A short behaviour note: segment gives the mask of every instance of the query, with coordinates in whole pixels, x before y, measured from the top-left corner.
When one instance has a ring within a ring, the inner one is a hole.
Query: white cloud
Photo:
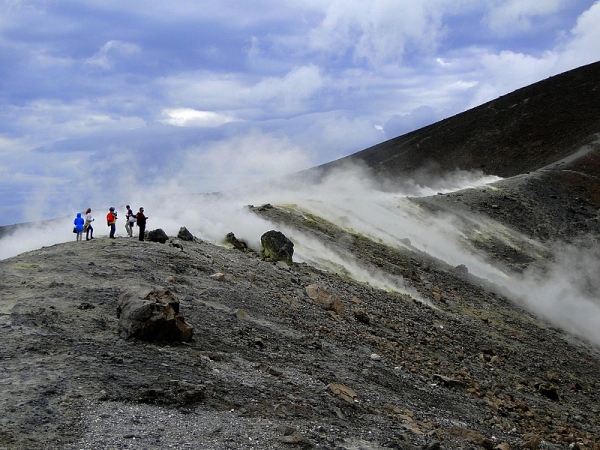
[[[333,0],[330,4],[320,25],[311,32],[310,44],[313,49],[340,57],[349,51],[356,62],[366,61],[375,67],[388,64],[400,64],[406,51],[415,50],[429,52],[436,48],[438,41],[444,34],[442,18],[448,7],[456,8],[458,3],[444,0],[434,0],[417,2],[406,0],[376,0],[367,3]]]
[[[470,106],[476,106],[512,91],[553,75],[590,63],[600,60],[600,30],[597,25],[600,20],[600,2],[596,2],[578,18],[577,23],[556,47],[543,52],[539,55],[533,55],[506,50],[498,53],[479,53],[478,58],[482,71],[478,76],[482,80],[478,85],[470,102]]]
[[[282,76],[270,76],[261,78],[255,81],[250,77],[244,77],[234,74],[215,75],[208,72],[187,73],[161,79],[158,83],[166,92],[171,102],[180,104],[187,103],[190,109],[201,111],[229,111],[231,115],[243,119],[263,119],[281,115],[285,116],[304,114],[310,111],[309,102],[327,84],[327,80],[322,76],[320,68],[314,65],[308,65],[293,68]]]
[[[117,40],[111,40],[102,46],[98,52],[86,60],[86,63],[104,70],[112,69],[116,62],[121,59],[126,59],[136,54],[140,53],[140,49],[138,45]]]
[[[532,18],[547,16],[559,12],[562,6],[566,4],[567,0],[495,0],[490,3],[488,14],[484,20],[493,31],[501,35],[507,35],[519,33],[530,30],[532,26]]]
[[[478,86],[469,106],[476,106],[527,85],[554,74],[556,65],[560,56],[553,52],[547,52],[541,57],[536,57],[529,55],[505,51],[498,54],[487,54],[481,56],[480,62],[483,72],[487,75]]]
[[[23,134],[33,136],[30,140],[34,146],[41,146],[53,142],[97,132],[104,131],[129,130],[145,126],[145,122],[142,118],[133,116],[121,116],[100,110],[98,103],[87,100],[70,103],[46,100],[39,100],[23,106],[13,107],[12,111],[17,121],[14,125],[23,130]]]
[[[252,102],[265,105],[267,109],[276,111],[280,114],[301,114],[306,112],[307,102],[323,87],[325,82],[322,76],[320,68],[314,65],[309,65],[296,68],[287,73],[284,77],[270,77],[263,80],[258,83],[249,90],[248,96]]]
[[[175,126],[196,127],[216,127],[226,123],[238,121],[235,117],[209,111],[200,111],[189,108],[177,108],[173,109],[167,109],[163,110],[163,116],[167,117],[159,122]]]
[[[600,22],[600,2],[597,1],[586,11],[579,17],[576,24],[571,31],[569,39],[565,45],[560,48],[562,55],[557,68],[561,71],[568,70],[572,68],[594,62],[600,60],[600,28],[598,25]]]

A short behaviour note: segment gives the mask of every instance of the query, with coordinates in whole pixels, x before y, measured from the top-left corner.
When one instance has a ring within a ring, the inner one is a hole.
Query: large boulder
[[[163,230],[159,228],[160,229],[153,230],[146,233],[145,240],[147,240],[153,242],[165,243],[169,238]]]
[[[179,312],[179,301],[169,290],[161,290],[141,289],[129,291],[120,296],[118,301],[117,314],[119,321],[119,332],[121,337],[125,339],[133,338],[148,341],[190,341],[193,335],[193,327],[185,323],[183,316]]]
[[[271,261],[282,261],[288,264],[292,264],[292,258],[294,249],[294,245],[282,232],[271,230],[262,235],[261,238],[262,251],[265,258]]]
[[[194,237],[190,231],[184,226],[180,228],[177,237],[180,239],[184,241],[194,241]]]

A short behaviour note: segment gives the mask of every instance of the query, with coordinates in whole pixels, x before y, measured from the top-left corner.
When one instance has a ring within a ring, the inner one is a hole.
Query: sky
[[[354,1],[326,0],[185,1],[118,0],[36,1],[0,0],[0,225],[76,214],[89,206],[99,211],[137,201],[144,196],[223,191],[322,164],[461,112],[529,84],[600,59],[600,3],[589,0],[385,0]]]

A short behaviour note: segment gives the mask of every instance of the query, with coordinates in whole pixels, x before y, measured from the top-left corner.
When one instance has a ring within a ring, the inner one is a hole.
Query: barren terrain
[[[561,328],[526,310],[503,286],[474,275],[468,264],[454,266],[406,241],[394,246],[294,205],[249,205],[248,210],[279,228],[313,238],[325,248],[354,259],[368,272],[378,272],[398,281],[398,289],[376,287],[374,283],[359,282],[346,270],[325,270],[317,264],[270,262],[254,251],[241,251],[221,243],[183,241],[173,236],[164,244],[97,235],[96,240],[53,245],[0,261],[0,449],[149,449],[160,448],[241,449],[317,448],[346,449],[600,449],[600,348],[575,329]],[[600,64],[594,64],[526,88],[470,111],[350,157],[364,161],[377,176],[398,183],[421,167],[438,176],[455,169],[479,170],[506,178],[489,186],[409,200],[422,214],[453,216],[466,247],[514,279],[534,267],[543,270],[560,256],[564,243],[593,252],[599,236],[599,146]],[[123,294],[147,289],[171,291],[180,301],[180,311],[195,330],[191,343],[148,342],[120,337],[116,303]],[[597,279],[589,279],[586,288],[592,297],[599,292]]]

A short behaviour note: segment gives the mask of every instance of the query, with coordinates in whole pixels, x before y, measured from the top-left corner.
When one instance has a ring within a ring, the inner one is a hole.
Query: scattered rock
[[[327,386],[327,389],[331,391],[335,395],[346,402],[351,403],[358,402],[358,397],[356,392],[351,388],[342,384],[338,383],[332,383]]]
[[[183,250],[183,245],[180,243],[175,241],[171,241],[170,244],[171,247],[177,248],[181,250]]]
[[[552,400],[559,400],[559,397],[557,389],[553,384],[546,382],[542,382],[544,383],[540,383],[536,386],[539,392],[546,397]]]
[[[271,230],[261,235],[261,243],[263,250],[263,254],[266,259],[272,261],[283,261],[289,264],[292,264],[292,260],[294,249],[294,245],[282,232]]]
[[[305,444],[303,445],[309,444],[309,441],[297,431],[294,431],[292,434],[284,436],[280,439],[282,443],[289,444]]]
[[[140,245],[132,239],[109,240],[103,236],[81,245],[74,242],[50,246],[0,261],[2,361],[0,448],[110,448],[129,447],[279,448],[302,444],[300,436],[307,436],[322,448],[440,448],[446,450],[487,448],[491,439],[498,449],[516,448],[552,450],[594,448],[600,434],[597,347],[528,313],[484,280],[460,275],[453,267],[427,254],[426,247],[406,249],[407,242],[395,246],[346,230],[304,211],[267,206],[260,209],[267,220],[303,234],[379,273],[403,277],[423,297],[440,299],[432,306],[410,300],[408,295],[387,290],[303,263],[290,265],[287,271],[241,252],[197,241],[184,243],[186,252],[173,251],[170,246]],[[463,154],[476,165],[488,163],[487,173],[506,170],[493,189],[466,189],[457,194],[405,200],[423,212],[456,213],[466,239],[489,263],[520,271],[552,260],[555,241],[577,242],[580,237],[598,239],[598,172],[597,117],[589,111],[598,104],[600,64],[590,77],[576,75],[571,92],[587,91],[584,96],[562,105],[564,85],[546,92],[537,86],[526,95],[533,101],[552,99],[545,110],[521,111],[522,101],[505,116],[510,129],[497,119],[508,109],[504,97],[483,106],[494,113],[487,125],[476,116],[457,115],[457,126],[440,125],[451,134],[426,147],[435,137],[431,127],[410,134],[400,147],[420,141],[419,168],[424,155],[440,162],[439,172],[456,167],[446,145],[453,137],[462,148],[461,121],[469,144]],[[154,345],[118,339],[119,323],[113,316],[118,298],[128,286],[166,283],[188,309],[186,316],[203,332],[190,342]],[[309,298],[303,287],[315,284],[353,308],[354,317],[342,318]],[[566,164],[559,170],[536,171],[537,167],[571,154],[586,141],[591,152],[579,162]],[[394,161],[398,147],[393,141],[384,145],[386,167],[407,167],[409,152]],[[321,388],[335,381],[361,389],[360,405],[352,393]],[[451,424],[474,428],[476,436],[451,434]],[[226,271],[228,283],[220,285],[208,275]],[[538,133],[544,145],[532,144],[523,131]],[[457,380],[465,384],[461,391],[439,387]],[[384,356],[385,365],[368,359],[372,351]],[[286,445],[279,440],[296,432],[301,435]],[[576,205],[573,192],[592,203]],[[581,111],[579,118],[565,118],[566,111]],[[246,320],[237,319],[235,311],[247,311]],[[289,432],[277,431],[281,424],[291,425]],[[532,173],[528,177],[508,178],[525,171]],[[529,239],[522,239],[509,230],[521,231]],[[202,408],[183,408],[203,401]],[[491,136],[491,147],[479,145]],[[472,239],[468,230],[481,231]]]
[[[357,321],[364,324],[369,325],[370,323],[370,318],[367,312],[361,309],[358,309],[354,311],[354,316]]]
[[[306,289],[307,295],[325,310],[331,311],[338,315],[338,316],[343,317],[345,312],[344,306],[341,300],[337,297],[331,295],[324,289],[316,285],[309,285]]]
[[[144,403],[171,406],[192,406],[205,400],[206,396],[206,390],[204,386],[179,380],[171,380],[167,383],[159,386],[150,386],[140,391],[137,399],[140,403]]]
[[[434,374],[432,377],[433,380],[438,383],[445,387],[454,388],[460,388],[464,386],[464,385],[460,380],[442,375],[438,374]]]
[[[183,317],[179,312],[179,301],[170,291],[150,290],[133,290],[121,295],[118,301],[117,313],[120,335],[125,339],[133,338],[148,341],[181,341],[186,342],[192,340],[194,328],[186,323]]]
[[[524,439],[521,445],[523,449],[534,450],[539,450],[540,448],[540,444],[541,440],[538,435],[531,434],[527,434],[529,435],[524,436]]]
[[[237,239],[233,232],[231,232],[226,235],[225,242],[231,245],[236,249],[242,251],[248,251],[249,249],[247,244],[245,241]]]
[[[182,227],[181,227],[178,233],[177,237],[183,241],[194,241],[194,237],[190,231],[184,226]]]
[[[262,364],[259,366],[259,370],[263,372],[273,376],[278,377],[282,375],[282,372],[266,364]]]
[[[82,302],[81,304],[77,306],[77,308],[83,310],[94,309],[95,307],[95,306],[91,304],[86,302]]]
[[[235,314],[236,317],[241,320],[246,320],[248,319],[248,315],[247,312],[241,309],[236,309]]]
[[[169,239],[165,232],[161,229],[160,228],[147,232],[146,235],[145,239],[151,242],[157,242],[165,244],[168,239]]]
[[[457,266],[456,265],[455,269],[458,274],[463,275],[468,275],[469,272],[467,266],[463,264],[461,264]]]
[[[498,444],[495,448],[494,446],[494,450],[511,450],[511,448],[509,444],[507,443],[500,443],[502,444]]]
[[[455,427],[452,431],[457,435],[470,442],[474,444],[487,450],[493,450],[494,445],[492,441],[488,438],[482,434],[473,430],[465,429],[466,428]]]

